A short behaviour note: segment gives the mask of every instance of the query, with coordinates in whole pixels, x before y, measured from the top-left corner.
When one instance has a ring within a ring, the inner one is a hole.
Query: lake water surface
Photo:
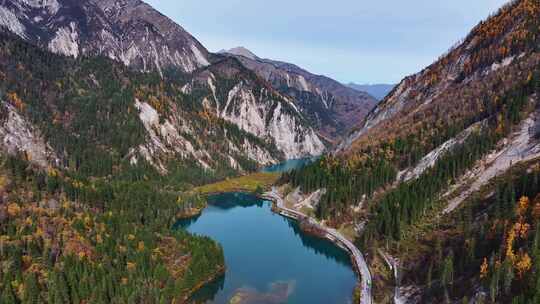
[[[263,172],[276,173],[274,172],[280,173],[287,172],[304,166],[318,159],[318,157],[310,157],[308,158],[294,159],[288,160],[278,164],[269,166],[262,169],[262,173]]]
[[[210,237],[223,245],[227,270],[223,277],[199,291],[193,298],[193,303],[275,304],[282,303],[330,304],[351,303],[353,290],[357,280],[347,253],[328,241],[304,234],[300,230],[297,223],[273,213],[270,203],[249,195],[237,193],[228,193],[209,198],[209,207],[197,218],[181,221],[177,225],[186,229],[192,233]]]

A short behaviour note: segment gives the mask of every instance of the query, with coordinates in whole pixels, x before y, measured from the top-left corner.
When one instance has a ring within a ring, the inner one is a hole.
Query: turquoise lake
[[[208,206],[199,217],[181,221],[177,225],[195,234],[211,237],[223,246],[227,270],[224,276],[200,290],[192,299],[192,303],[276,304],[282,303],[309,304],[332,304],[351,303],[353,290],[357,280],[347,253],[330,242],[302,233],[297,223],[272,212],[270,203],[249,195],[237,193],[229,193],[211,197]]]
[[[276,173],[281,173],[290,171],[294,169],[299,168],[316,160],[319,157],[311,157],[309,158],[293,159],[285,161],[284,162],[266,167],[261,170],[263,172]]]

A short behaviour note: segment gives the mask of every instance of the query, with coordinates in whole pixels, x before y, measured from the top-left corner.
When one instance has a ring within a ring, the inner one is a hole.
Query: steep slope
[[[359,91],[366,92],[377,99],[378,100],[383,100],[392,90],[395,86],[395,84],[370,84],[360,85],[362,84],[349,83],[347,86]]]
[[[98,0],[73,1],[68,0],[54,1],[23,1],[5,2],[1,5],[0,24],[26,41],[53,52],[77,58],[84,56],[105,56],[140,72],[158,72],[165,81],[173,81],[177,87],[182,82],[191,82],[196,75],[191,73],[210,65],[209,57],[218,62],[220,57],[208,53],[204,47],[178,25],[141,1],[135,0],[124,1]],[[229,148],[220,152],[220,159],[225,159],[232,169],[253,169],[255,164],[263,165],[277,162],[285,158],[298,158],[322,153],[325,147],[309,125],[305,123],[301,113],[297,111],[282,112],[282,104],[286,109],[292,103],[280,96],[273,101],[274,93],[253,92],[247,87],[238,92],[231,92],[231,98],[246,111],[241,118],[221,110],[213,113],[218,120],[227,121],[230,128],[234,125],[251,135],[242,143],[237,141]],[[197,148],[206,140],[202,138],[205,133],[197,127],[188,123],[198,119],[193,117],[194,111],[202,108],[205,100],[195,93],[184,89],[184,97],[199,103],[196,108],[186,109],[178,105],[170,105],[171,111],[166,118],[157,108],[142,100],[137,100],[135,106],[141,113],[141,119],[150,137],[151,143],[132,148],[132,152],[137,152],[164,172],[166,165],[161,161],[151,160],[155,155],[171,153],[195,159],[205,168],[216,168],[217,162],[212,163],[208,150]],[[228,85],[236,75],[229,75],[227,71],[237,69],[232,61],[216,63],[220,66],[232,64],[229,69],[213,68],[217,78],[225,80],[216,88],[221,92],[234,90]],[[275,112],[260,114],[258,127],[250,127],[253,113],[272,110],[275,106],[279,107]],[[245,74],[242,79],[247,83],[260,83],[256,74]],[[216,89],[205,80],[207,95],[213,96]],[[224,105],[228,96],[220,96]],[[138,158],[133,156],[132,161],[136,162]]]
[[[514,84],[525,81],[529,76],[528,72],[534,69],[538,60],[536,37],[539,31],[531,20],[537,5],[535,1],[521,1],[516,9],[510,9],[506,14],[499,14],[474,28],[464,40],[436,62],[417,74],[405,78],[366,118],[363,127],[352,134],[341,146],[341,150],[358,148],[371,139],[377,138],[378,142],[412,133],[421,127],[428,129],[441,129],[441,126],[450,122],[471,124],[465,121],[488,111],[485,107],[488,100],[502,95],[511,89]]]
[[[122,65],[101,57],[77,59],[55,55],[32,46],[8,35],[0,34],[0,51],[2,116],[0,135],[3,149],[11,154],[26,153],[28,158],[42,166],[59,166],[85,171],[89,174],[106,175],[116,171],[115,166],[124,166],[126,161],[134,165],[150,164],[163,173],[174,171],[179,165],[213,170],[218,174],[243,170],[254,170],[260,165],[275,163],[287,157],[299,157],[323,152],[324,147],[310,128],[291,109],[289,114],[276,112],[277,117],[268,118],[268,124],[262,127],[274,130],[271,134],[257,133],[248,128],[243,130],[231,122],[234,114],[220,116],[204,107],[204,98],[199,98],[196,92],[187,95],[181,91],[187,86],[184,81],[131,71]],[[276,108],[288,103],[282,99],[269,97],[260,103],[269,102]],[[245,100],[230,93],[230,97],[241,104],[245,101],[259,102],[260,96],[249,95],[250,100]],[[226,94],[234,89],[222,85],[220,93]],[[280,123],[293,121],[290,125]],[[245,77],[246,84],[251,78]]]
[[[359,246],[372,249],[368,259],[375,274],[374,286],[375,302],[384,302],[394,298],[409,303],[459,302],[534,303],[540,298],[537,290],[540,256],[538,247],[540,235],[538,194],[540,190],[538,179],[540,152],[539,126],[540,92],[540,3],[536,0],[519,0],[507,4],[498,12],[474,28],[468,36],[437,61],[418,74],[406,78],[367,116],[362,127],[352,133],[332,155],[325,156],[313,164],[284,176],[284,181],[308,194],[324,188],[327,192],[316,207],[315,215],[327,223],[340,228],[343,224],[357,228]]]
[[[216,116],[236,125],[241,129],[255,136],[271,143],[289,159],[299,158],[310,155],[320,155],[325,149],[324,145],[306,120],[302,116],[293,100],[274,90],[271,86],[245,67],[235,58],[224,58],[224,59],[195,74],[192,81],[186,85],[185,90],[201,98],[201,104]]]
[[[327,77],[315,75],[292,64],[266,59],[261,59],[247,49],[239,47],[223,53],[235,56],[244,66],[253,71],[260,77],[267,81],[280,92],[293,98],[301,111],[316,128],[328,139],[333,141],[347,134],[351,129],[359,126],[358,122],[375,106],[376,100],[368,94],[347,87]]]
[[[188,73],[210,64],[208,51],[194,38],[181,27],[142,1],[137,0],[11,0],[2,2],[0,6],[0,24],[27,41],[57,53],[73,57],[103,55],[132,67],[145,71],[157,70],[161,73],[166,69],[174,67]]]

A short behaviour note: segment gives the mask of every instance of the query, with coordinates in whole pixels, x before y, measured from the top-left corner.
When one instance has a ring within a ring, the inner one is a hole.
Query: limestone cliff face
[[[0,5],[0,24],[24,39],[58,54],[76,57],[83,55],[102,55],[122,62],[126,65],[145,71],[158,70],[161,74],[166,68],[175,67],[187,73],[210,64],[208,51],[193,37],[180,26],[142,1],[135,0],[11,0]]]
[[[255,72],[258,76],[267,81],[277,90],[283,94],[290,96],[295,102],[298,108],[316,129],[320,133],[329,140],[335,141],[347,135],[350,130],[359,126],[362,120],[377,103],[375,99],[365,92],[355,90],[327,77],[313,74],[293,64],[267,59],[260,58],[248,50],[242,47],[221,52],[228,56],[233,56],[242,62],[245,67]]]
[[[211,54],[193,37],[180,26],[140,0],[13,0],[0,3],[0,28],[16,35],[25,41],[47,51],[77,59],[82,57],[105,56],[138,72],[157,72],[166,81],[178,81],[178,77],[169,75],[172,70],[186,83],[182,91],[185,99],[192,99],[228,124],[224,131],[220,125],[208,126],[214,136],[224,132],[222,138],[213,138],[212,141],[220,140],[219,146],[228,145],[226,151],[214,152],[200,124],[200,113],[171,104],[166,105],[172,110],[165,114],[158,111],[146,100],[133,100],[147,134],[146,144],[131,149],[130,159],[133,164],[143,158],[165,173],[167,159],[174,157],[195,160],[201,167],[213,169],[225,160],[231,168],[243,170],[248,160],[260,165],[272,164],[288,158],[297,158],[321,154],[326,149],[318,134],[291,98],[280,93],[258,75],[247,70],[235,60],[228,60],[223,56]],[[244,139],[239,140],[240,133],[227,130],[234,127],[245,133]],[[100,85],[96,85],[96,90],[100,90]]]
[[[24,157],[28,159],[30,162],[43,168],[46,168],[50,165],[58,165],[59,159],[53,149],[49,146],[41,135],[39,130],[31,124],[10,104],[2,100],[0,103],[0,149],[5,153],[15,155],[15,154],[24,153]]]
[[[187,85],[191,89],[202,88],[206,91],[202,98],[202,103],[218,116],[236,125],[241,129],[271,144],[284,154],[285,158],[290,159],[322,154],[326,148],[314,129],[302,116],[297,106],[292,99],[279,93],[265,82],[243,66],[235,58],[228,58],[217,63],[195,76],[193,82]]]

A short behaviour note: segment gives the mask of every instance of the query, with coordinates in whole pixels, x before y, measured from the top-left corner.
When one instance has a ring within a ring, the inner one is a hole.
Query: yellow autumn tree
[[[527,272],[532,268],[532,261],[530,257],[527,253],[523,253],[525,254],[521,254],[519,259],[515,265],[518,275],[521,278]]]
[[[519,200],[518,202],[517,211],[516,211],[518,216],[523,217],[525,216],[528,209],[529,203],[530,202],[528,197],[526,196],[522,196]]]
[[[511,259],[509,260],[513,261],[515,260],[515,256],[513,248],[513,244],[516,236],[515,231],[515,229],[509,229],[509,231],[507,237],[505,241],[506,245],[506,258]]]
[[[480,268],[480,278],[482,279],[487,277],[488,271],[488,263],[487,258],[484,258],[483,262]]]

